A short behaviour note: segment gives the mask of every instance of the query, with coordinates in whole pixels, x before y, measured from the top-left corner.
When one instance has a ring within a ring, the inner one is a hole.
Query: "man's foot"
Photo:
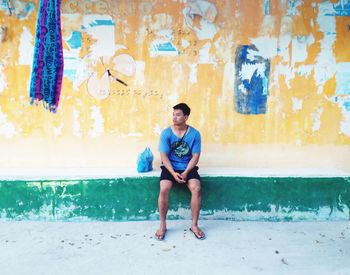
[[[205,234],[204,233],[198,226],[196,227],[192,226],[189,230],[192,232],[197,239],[202,240],[206,238]]]
[[[166,233],[167,229],[165,228],[166,229],[161,229],[161,228],[157,230],[155,234],[155,238],[160,241],[164,240]]]

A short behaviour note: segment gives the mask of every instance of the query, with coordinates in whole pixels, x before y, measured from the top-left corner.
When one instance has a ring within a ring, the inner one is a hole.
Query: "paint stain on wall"
[[[7,34],[8,30],[7,26],[0,26],[0,43],[5,41],[7,37]]]

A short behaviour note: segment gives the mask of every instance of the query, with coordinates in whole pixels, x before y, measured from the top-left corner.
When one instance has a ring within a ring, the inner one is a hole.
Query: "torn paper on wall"
[[[213,23],[217,14],[217,10],[214,4],[207,1],[201,0],[194,0],[187,3],[185,9],[184,7],[183,12],[185,19],[186,25],[193,30],[194,30],[199,40],[209,39],[213,39],[218,30],[217,26]],[[201,17],[200,26],[195,26],[194,19],[196,15]]]

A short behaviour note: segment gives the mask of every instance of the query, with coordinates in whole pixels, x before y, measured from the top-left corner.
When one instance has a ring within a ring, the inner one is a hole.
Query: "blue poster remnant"
[[[235,109],[238,113],[245,114],[266,114],[266,106],[268,94],[268,82],[270,70],[270,61],[260,56],[257,49],[254,45],[243,45],[238,47],[236,51],[235,64],[236,71],[235,78]]]
[[[350,2],[348,1],[341,0],[336,4],[332,4],[329,8],[325,10],[324,15],[329,16],[350,16]],[[331,5],[331,3],[327,4],[330,5]]]
[[[77,31],[73,31],[71,34],[70,38],[66,41],[72,50],[73,49],[78,49],[82,47],[82,33]]]
[[[270,0],[264,0],[264,11],[265,15],[270,15]]]

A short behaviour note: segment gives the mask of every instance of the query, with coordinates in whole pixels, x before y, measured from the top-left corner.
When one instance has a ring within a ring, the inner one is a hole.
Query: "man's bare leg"
[[[191,206],[192,220],[192,224],[191,228],[194,233],[195,234],[199,237],[204,237],[205,235],[203,231],[198,227],[198,222],[201,205],[201,184],[199,180],[197,179],[190,179],[187,185],[191,193]]]
[[[172,187],[172,181],[166,180],[161,180],[160,183],[160,191],[158,199],[158,206],[160,218],[160,225],[159,229],[158,229],[155,234],[157,238],[158,237],[164,236],[167,229],[166,224],[166,217],[168,209],[169,203],[169,194]]]

